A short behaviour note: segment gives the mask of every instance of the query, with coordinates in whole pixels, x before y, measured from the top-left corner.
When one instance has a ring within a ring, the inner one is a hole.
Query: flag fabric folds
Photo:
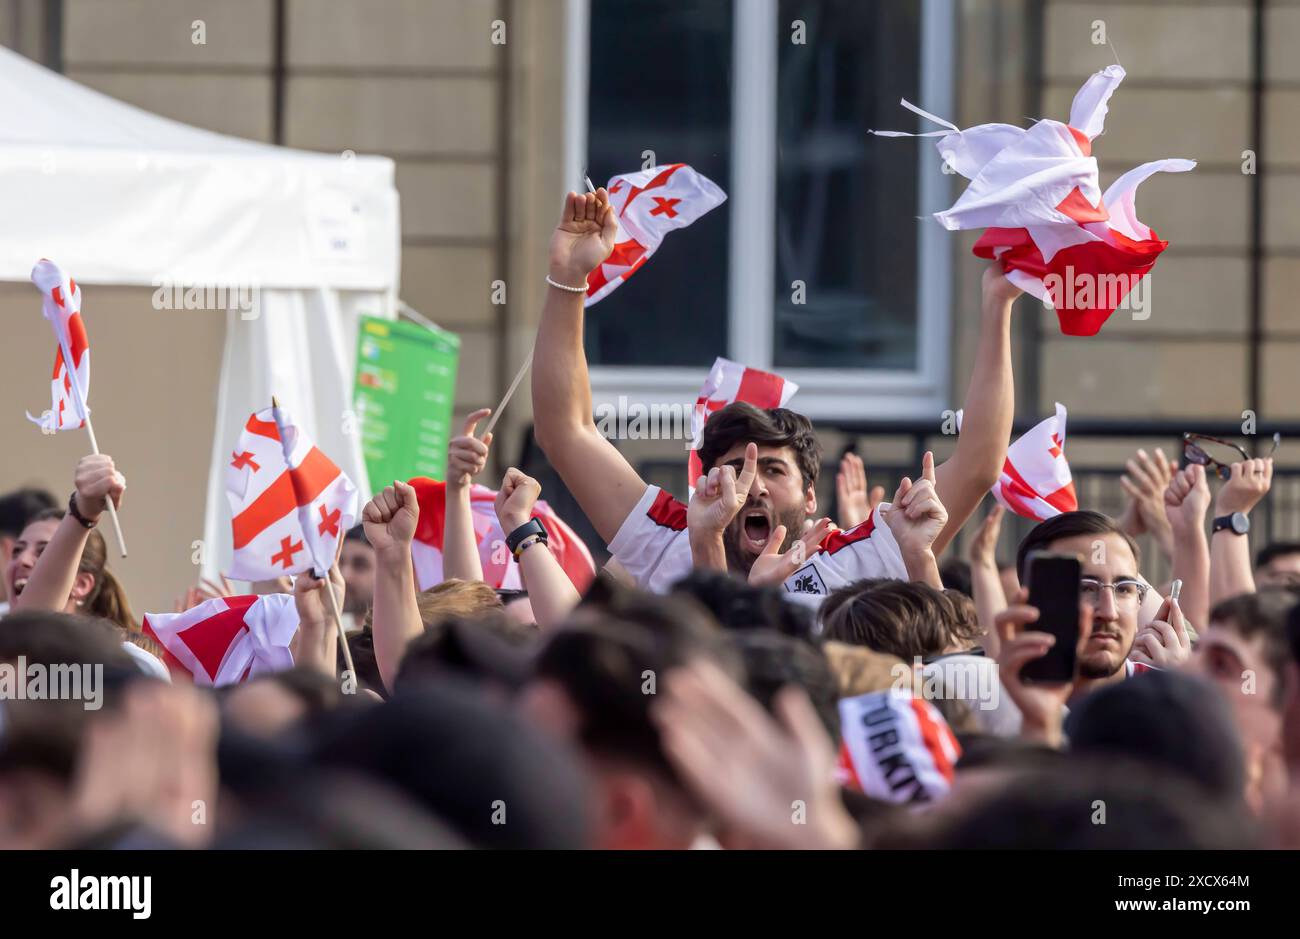
[[[231,507],[234,557],[229,577],[251,581],[264,580],[311,570],[322,576],[333,564],[339,541],[356,520],[358,493],[350,479],[306,437],[283,409],[274,407],[250,415],[226,469],[226,492]]]
[[[931,703],[904,691],[888,690],[841,699],[839,705],[842,733],[839,768],[841,780],[872,798],[913,805],[928,804],[942,799],[952,787],[955,765],[961,754],[961,747],[943,716]]]
[[[81,288],[53,262],[42,258],[32,269],[31,280],[43,295],[42,312],[55,332],[57,345],[51,382],[52,404],[50,410],[38,417],[28,412],[27,418],[48,433],[83,427],[89,412],[88,407],[90,357],[87,335],[81,315]]]
[[[614,290],[648,261],[669,232],[686,227],[725,201],[727,196],[717,185],[687,165],[679,164],[659,166],[613,177],[606,187],[619,224],[619,229],[611,255],[588,276],[587,307],[595,304]]]
[[[419,516],[412,551],[418,590],[426,590],[443,581],[443,538],[445,519],[445,483],[424,477],[408,480],[418,496]],[[470,491],[472,520],[485,582],[493,588],[518,589],[523,587],[519,566],[505,544],[506,535],[496,516],[494,505],[497,491],[474,483]],[[595,563],[585,544],[543,499],[534,504],[533,514],[547,531],[549,548],[577,590],[583,594],[595,577]]]
[[[144,634],[155,640],[164,649],[164,661],[173,679],[189,680],[204,686],[220,686],[244,681],[257,675],[292,668],[294,663],[289,644],[297,630],[299,621],[293,597],[287,594],[270,594],[212,598],[180,614],[145,614],[142,624]]]
[[[1026,129],[1006,124],[985,124],[963,130],[904,101],[902,105],[949,130],[918,135],[872,131],[881,136],[940,136],[937,146],[947,169],[971,180],[954,206],[934,216],[948,230],[986,229],[974,247],[975,255],[1000,262],[1007,279],[1055,309],[1063,334],[1093,336],[1153,266],[1168,244],[1136,217],[1135,199],[1138,186],[1155,173],[1191,171],[1197,163],[1183,159],[1161,159],[1133,168],[1102,193],[1092,141],[1103,132],[1109,100],[1125,76],[1123,68],[1115,64],[1091,76],[1074,97],[1068,124],[1044,118]]]
[[[1070,468],[1064,453],[1067,411],[1063,405],[1057,402],[1055,414],[1036,425],[1009,446],[1003,469],[993,492],[997,501],[1010,511],[1023,517],[1041,521],[1079,508]]]
[[[701,445],[704,426],[711,414],[736,401],[743,401],[764,409],[784,407],[798,390],[798,385],[775,374],[748,367],[719,356],[708,373],[692,413],[692,427],[693,443],[688,459],[688,492],[693,494],[696,481],[704,473],[697,449]]]

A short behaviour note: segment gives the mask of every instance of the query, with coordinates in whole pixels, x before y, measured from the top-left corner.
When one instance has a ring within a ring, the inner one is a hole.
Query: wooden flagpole
[[[110,496],[106,500],[107,509],[122,558],[127,557],[127,550],[116,509]],[[89,435],[92,451],[96,455],[101,455],[88,411],[84,407],[83,402],[84,423]],[[75,379],[72,383],[73,387],[78,387]]]

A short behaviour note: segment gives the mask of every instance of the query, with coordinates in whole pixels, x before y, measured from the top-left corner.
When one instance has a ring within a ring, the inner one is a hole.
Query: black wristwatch
[[[517,550],[521,543],[527,538],[534,535],[538,536],[541,542],[547,543],[547,532],[538,519],[533,518],[517,528],[506,536],[506,545],[511,554],[517,557]]]
[[[1214,518],[1212,526],[1212,534],[1226,529],[1237,535],[1246,535],[1250,529],[1249,517],[1245,513],[1237,512],[1231,514]]]
[[[76,500],[77,494],[75,489],[69,499],[69,504],[68,513],[86,529],[92,529],[96,527],[97,520],[90,520],[80,513]]]

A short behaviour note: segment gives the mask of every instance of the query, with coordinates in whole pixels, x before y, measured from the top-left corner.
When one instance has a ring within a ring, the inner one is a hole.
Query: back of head
[[[1022,583],[1027,582],[1027,560],[1030,553],[1049,549],[1050,545],[1058,540],[1084,535],[1106,536],[1113,535],[1122,538],[1127,544],[1140,568],[1141,558],[1139,548],[1131,536],[1112,518],[1102,513],[1086,510],[1061,513],[1034,526],[1023,539],[1017,551],[1016,568]]]
[[[588,845],[586,779],[572,752],[524,724],[507,705],[493,701],[478,688],[448,675],[436,681],[403,688],[388,701],[370,708],[336,711],[330,725],[321,729],[312,751],[318,764],[355,770],[398,787],[474,846],[506,848],[580,848]]]
[[[440,620],[453,617],[471,617],[492,611],[502,609],[503,605],[495,590],[482,581],[465,581],[453,578],[446,580],[427,590],[417,593],[417,604],[422,622],[426,629],[436,625]]]
[[[887,579],[867,586],[852,584],[833,592],[827,602],[835,601],[828,612],[823,613],[823,635],[825,639],[866,646],[876,651],[898,656],[907,661],[941,653],[954,641],[954,630],[957,625],[953,606],[941,592],[923,583]]]
[[[729,630],[763,629],[802,639],[813,637],[814,620],[808,608],[787,602],[781,589],[773,585],[753,586],[733,573],[697,567],[688,575],[673,585],[671,593],[689,596],[706,608],[723,628]]]
[[[799,686],[807,694],[830,738],[837,741],[840,735],[838,704],[839,695],[837,677],[822,650],[803,640],[792,638],[770,630],[749,630],[736,634],[735,641],[743,660],[750,694],[771,712],[775,694],[788,685]]]
[[[1073,752],[1107,758],[1122,758],[1149,763],[1205,789],[1209,797],[1231,805],[1242,800],[1247,776],[1238,730],[1229,707],[1216,686],[1196,676],[1173,671],[1154,670],[1090,693],[1071,712],[1065,729]]]
[[[395,685],[400,688],[409,682],[435,679],[442,674],[453,673],[465,678],[502,683],[513,687],[526,679],[530,660],[539,641],[539,635],[535,627],[520,624],[498,609],[474,616],[444,616],[406,646]]]
[[[805,487],[816,483],[819,474],[822,451],[811,422],[807,417],[785,408],[762,409],[748,403],[736,401],[711,414],[703,429],[699,454],[702,466],[706,472],[714,467],[718,460],[737,445],[752,442],[760,446],[790,447],[794,454]]]
[[[1184,779],[1152,767],[1120,760],[1068,758],[1054,765],[1019,773],[977,798],[936,815],[934,828],[919,837],[882,840],[881,847],[919,847],[942,849],[1078,850],[1083,849],[1137,850],[1193,850],[1250,848],[1255,842],[1251,821],[1239,807],[1224,805]]]

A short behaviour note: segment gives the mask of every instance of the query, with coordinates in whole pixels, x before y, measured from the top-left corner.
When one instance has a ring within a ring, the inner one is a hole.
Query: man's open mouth
[[[761,552],[767,543],[772,531],[772,525],[766,513],[760,509],[746,509],[742,515],[742,524],[741,539],[744,547],[748,552],[756,554]]]

